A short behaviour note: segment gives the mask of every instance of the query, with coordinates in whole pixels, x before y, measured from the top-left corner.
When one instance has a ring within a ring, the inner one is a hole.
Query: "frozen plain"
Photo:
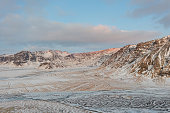
[[[31,68],[27,68],[5,67],[6,66],[0,68],[0,111],[3,112],[60,112],[67,113],[98,112],[116,112],[125,113],[129,112],[140,113],[163,113],[170,112],[170,88],[167,86],[158,86],[154,87],[144,86],[137,84],[131,80],[127,80],[125,81],[117,79],[112,79],[107,77],[97,76],[93,75],[92,73],[96,72],[95,68],[60,69],[54,70],[43,70]]]

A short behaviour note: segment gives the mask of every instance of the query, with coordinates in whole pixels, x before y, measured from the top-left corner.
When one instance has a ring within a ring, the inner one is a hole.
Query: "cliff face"
[[[109,59],[102,63],[102,68],[106,68],[117,69],[126,68],[127,74],[142,75],[151,76],[153,79],[153,77],[162,76],[170,76],[170,36],[168,36],[163,38],[146,42],[137,44],[138,45],[129,45],[122,48],[117,52],[110,57]]]

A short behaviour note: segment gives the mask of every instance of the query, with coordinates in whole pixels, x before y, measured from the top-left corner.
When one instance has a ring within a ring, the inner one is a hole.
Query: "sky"
[[[4,54],[15,53],[23,50],[28,51],[51,50],[58,50],[67,51],[72,53],[94,51],[110,48],[117,48],[122,47],[129,44],[134,44],[159,38],[169,35],[170,27],[170,0],[0,0],[0,54]]]

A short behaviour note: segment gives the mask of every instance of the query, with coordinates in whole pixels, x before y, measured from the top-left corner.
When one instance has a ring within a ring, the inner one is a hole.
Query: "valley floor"
[[[79,68],[73,69],[75,68],[65,69],[45,70],[30,68],[17,68],[1,67],[0,70],[0,94],[22,93],[29,92],[36,92],[65,91],[94,91],[103,90],[124,89],[128,89],[134,87],[134,84],[127,81],[112,79],[108,77],[106,77],[100,76],[99,72],[94,68]]]
[[[153,112],[157,113],[158,112],[170,112],[170,87],[160,86],[153,87],[143,86],[135,82],[131,79],[125,79],[127,80],[119,79],[109,78],[109,76],[100,76],[100,73],[95,67],[91,68],[77,68],[48,70],[44,70],[31,68],[24,68],[0,67],[0,112],[49,112],[73,113],[94,112],[133,112],[137,113],[139,112],[144,113]]]
[[[148,88],[149,89],[131,90],[123,90],[101,91],[94,91],[72,92],[47,92],[33,93],[15,94],[0,95],[0,111],[3,112],[24,112],[28,113],[33,112],[46,112],[67,113],[90,113],[94,112],[94,113],[98,112],[111,113],[145,113],[166,113],[170,112],[170,90],[165,89],[151,88],[152,89]]]

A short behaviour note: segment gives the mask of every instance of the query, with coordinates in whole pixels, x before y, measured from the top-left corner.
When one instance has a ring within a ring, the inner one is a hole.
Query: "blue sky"
[[[38,50],[46,50],[50,49],[55,50],[61,50],[71,52],[82,52],[93,51],[103,49],[119,47],[130,44],[135,44],[142,41],[146,41],[158,38],[169,35],[170,25],[170,8],[168,5],[170,4],[170,0],[0,0],[0,53],[8,53],[17,52],[23,50],[29,50],[33,51]]]
[[[52,0],[55,1],[48,4],[50,5],[46,8],[49,13],[48,14],[47,18],[51,20],[67,23],[81,23],[86,24],[97,25],[101,24],[109,26],[118,26],[118,28],[128,30],[157,30],[156,26],[152,19],[152,15],[144,17],[145,18],[133,18],[127,15],[133,10],[138,6],[132,5],[131,0],[65,0],[59,1]],[[161,25],[159,29],[160,30],[164,31],[164,29]]]

